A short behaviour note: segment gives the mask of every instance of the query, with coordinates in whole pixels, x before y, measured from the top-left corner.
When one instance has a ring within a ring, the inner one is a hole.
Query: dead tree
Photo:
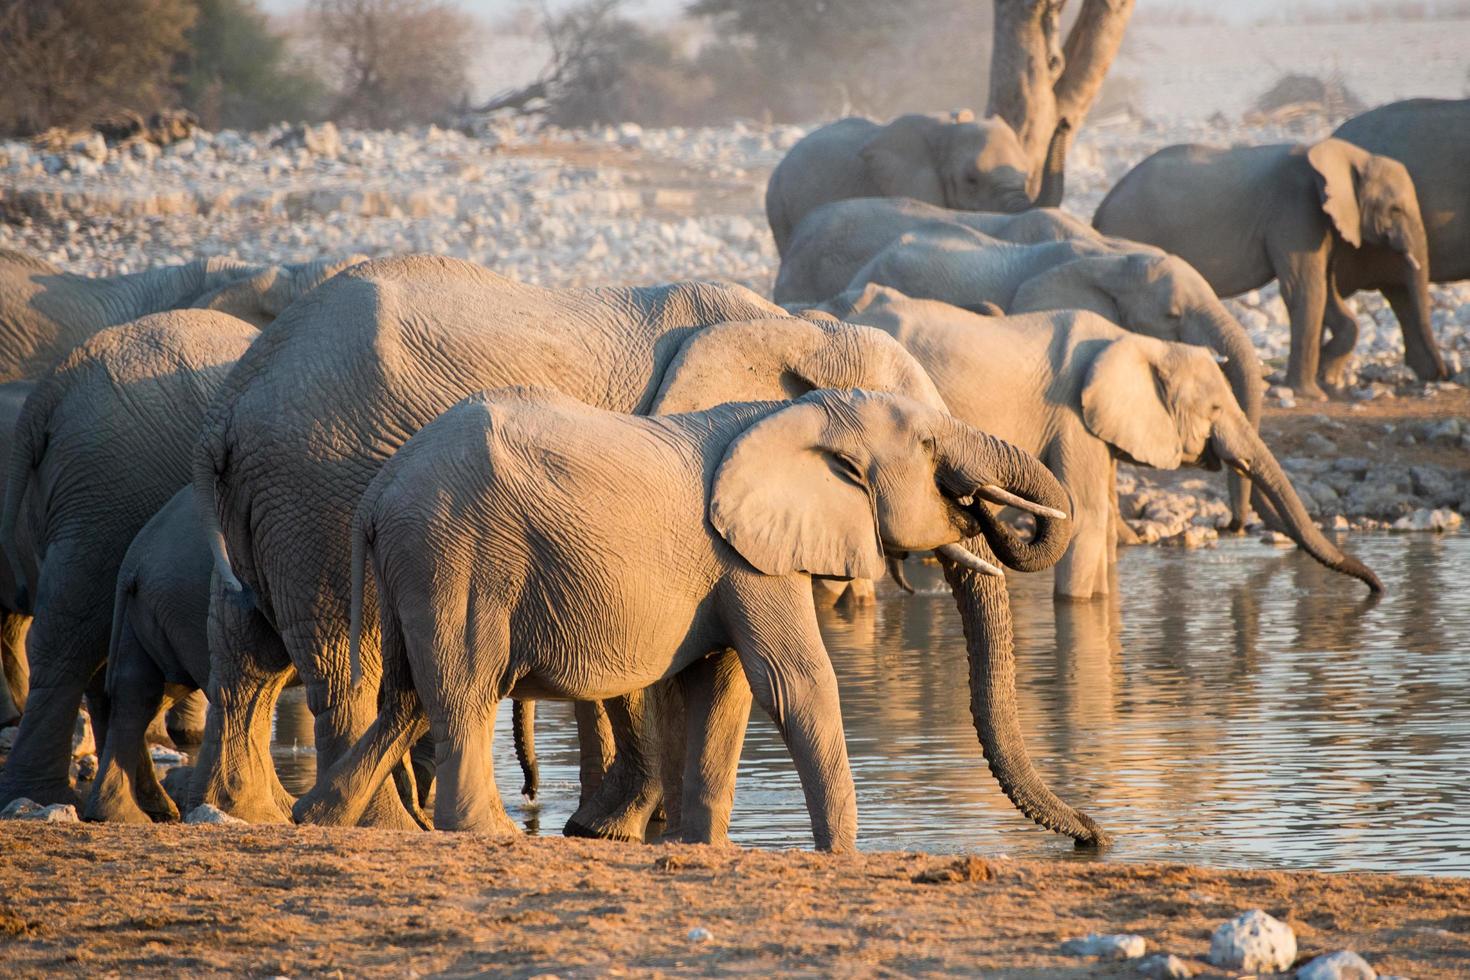
[[[994,0],[994,27],[988,114],[1005,119],[1016,131],[1032,162],[1030,189],[1038,205],[1056,206],[1063,197],[1066,155],[1098,93],[1121,44],[1135,0],[1084,0],[1076,21],[1063,44],[1061,28],[1062,12],[1067,0]]]

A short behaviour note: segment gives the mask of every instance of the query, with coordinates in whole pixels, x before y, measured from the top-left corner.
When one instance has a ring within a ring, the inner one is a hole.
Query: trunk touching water
[[[1001,789],[1022,813],[1046,828],[1073,837],[1080,845],[1103,846],[1112,840],[1096,823],[1058,798],[1031,765],[1020,728],[1016,704],[1014,655],[1009,601],[1004,578],[984,574],[940,558],[961,615],[969,659],[972,715],[984,755]],[[991,483],[1030,502],[1070,514],[1072,506],[1064,489],[1039,461],[1009,445],[955,422],[955,432],[942,445],[946,463],[941,481],[960,497]],[[1014,568],[1035,570],[1053,565],[1064,553],[1070,537],[1071,521],[1038,514],[1035,534],[1029,542],[1000,521],[978,500],[969,508],[980,524],[984,537],[965,542],[983,561],[996,558]]]
[[[1384,592],[1383,585],[1374,572],[1357,559],[1344,553],[1328,540],[1316,526],[1280,466],[1259,436],[1241,421],[1221,419],[1211,440],[1217,453],[1231,469],[1240,469],[1255,478],[1257,487],[1266,497],[1277,512],[1285,533],[1318,562],[1334,570],[1361,580],[1375,593]]]

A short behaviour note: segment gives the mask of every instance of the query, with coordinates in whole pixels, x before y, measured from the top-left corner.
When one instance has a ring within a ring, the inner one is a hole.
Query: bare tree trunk
[[[1066,0],[994,0],[995,18],[988,113],[1006,120],[1016,131],[1033,163],[1028,190],[1040,205],[1060,203],[1066,155],[1089,110],[1118,51],[1135,0],[1085,0],[1063,47],[1061,36],[1061,16]]]

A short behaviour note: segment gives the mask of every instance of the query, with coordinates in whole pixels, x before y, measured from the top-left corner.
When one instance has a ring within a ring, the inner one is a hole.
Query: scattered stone
[[[1355,952],[1344,950],[1316,957],[1297,970],[1295,980],[1376,980],[1378,974],[1364,959]]]
[[[1443,532],[1457,530],[1464,524],[1464,519],[1460,514],[1446,508],[1431,509],[1420,508],[1407,515],[1399,518],[1390,525],[1394,531],[1424,531]]]
[[[688,941],[695,943],[704,943],[713,940],[713,934],[709,929],[702,927],[695,927],[688,932]]]
[[[156,744],[149,747],[149,754],[152,761],[156,766],[177,766],[185,763],[189,760],[186,754],[177,750]]]
[[[0,812],[0,820],[20,820],[65,823],[76,823],[80,822],[75,806],[68,804],[52,804],[43,806],[25,797],[21,797],[14,800]]]
[[[1146,940],[1140,936],[1128,934],[1099,934],[1093,933],[1081,939],[1066,940],[1061,944],[1060,951],[1065,955],[1092,957],[1108,960],[1124,960],[1142,957],[1146,951]]]
[[[1219,926],[1213,934],[1208,958],[1210,963],[1221,968],[1268,973],[1285,972],[1297,958],[1297,944],[1295,934],[1289,926],[1259,909],[1253,909],[1242,913]]]
[[[83,781],[92,781],[98,772],[99,764],[96,754],[87,754],[75,760],[76,768],[75,779]]]
[[[247,822],[228,814],[211,804],[206,803],[200,805],[189,812],[183,819],[183,823],[193,825],[246,825]]]
[[[1153,980],[1182,980],[1194,976],[1194,971],[1180,958],[1171,954],[1157,953],[1142,959],[1138,965],[1138,973]]]
[[[1334,442],[1316,433],[1308,433],[1303,440],[1303,446],[1307,451],[1315,456],[1323,456],[1336,453],[1338,448]]]
[[[292,150],[303,149],[315,156],[327,159],[337,159],[342,153],[342,143],[339,132],[332,122],[328,121],[316,126],[303,124],[292,127],[269,144],[271,148]]]
[[[935,884],[958,882],[989,881],[994,878],[995,872],[989,863],[983,859],[975,856],[968,856],[940,867],[927,869],[916,874],[911,880],[915,883]]]
[[[1266,530],[1261,534],[1259,539],[1262,543],[1276,547],[1295,547],[1295,542],[1290,537],[1281,532],[1270,530]]]

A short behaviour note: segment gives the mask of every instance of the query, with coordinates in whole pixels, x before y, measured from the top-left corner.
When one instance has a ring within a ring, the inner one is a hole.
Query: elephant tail
[[[0,546],[4,547],[11,565],[16,587],[16,603],[19,611],[30,613],[32,604],[26,572],[26,563],[22,557],[17,537],[23,501],[46,452],[48,429],[52,414],[65,392],[65,387],[54,374],[41,383],[26,399],[16,423],[6,480],[3,510],[0,514]],[[33,535],[32,539],[38,550],[44,535]],[[39,568],[39,554],[34,565]]]
[[[361,676],[361,638],[364,615],[364,598],[366,567],[371,549],[369,522],[365,507],[360,507],[354,517],[351,530],[351,554],[350,563],[351,575],[349,645],[350,669],[350,683],[356,685]]]
[[[191,480],[201,527],[212,556],[215,571],[222,586],[231,592],[243,594],[246,590],[232,568],[227,543],[219,520],[218,487],[220,478],[226,470],[229,462],[222,422],[211,412],[201,429],[199,440],[193,455]]]
[[[136,566],[126,558],[119,572],[114,592],[114,607],[105,673],[105,690],[111,695],[114,689],[114,677],[121,658],[121,644],[131,596],[136,595],[138,587]]]

